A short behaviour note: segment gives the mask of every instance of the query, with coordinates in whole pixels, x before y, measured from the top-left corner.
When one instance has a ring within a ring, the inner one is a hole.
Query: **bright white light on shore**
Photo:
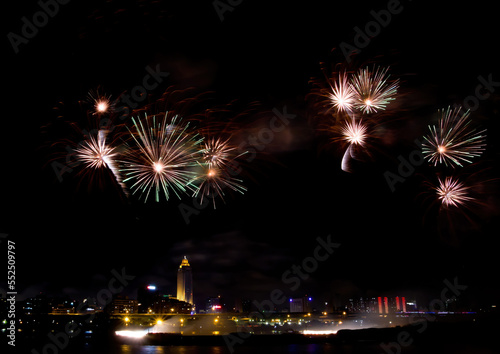
[[[326,335],[333,334],[337,333],[337,330],[305,330],[301,332],[303,333],[301,334],[308,335]]]
[[[143,330],[134,330],[136,331],[130,330],[123,330],[121,331],[117,331],[114,333],[118,336],[120,336],[130,338],[141,338],[147,335],[147,331]]]

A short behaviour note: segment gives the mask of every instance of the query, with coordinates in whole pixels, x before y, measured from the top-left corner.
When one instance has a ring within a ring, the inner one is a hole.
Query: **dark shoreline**
[[[493,322],[488,325],[471,322],[467,323],[426,323],[424,328],[423,324],[388,328],[345,329],[339,330],[336,334],[320,335],[306,335],[298,333],[272,334],[257,334],[233,333],[222,335],[195,335],[189,336],[172,333],[150,333],[140,342],[146,345],[222,346],[232,345],[237,346],[263,346],[301,344],[330,344],[334,346],[350,346],[379,348],[379,352],[383,352],[383,346],[394,348],[399,347],[406,350],[428,348],[444,348],[466,346],[473,347],[479,345],[483,348],[491,348],[500,353],[496,340],[497,329]]]

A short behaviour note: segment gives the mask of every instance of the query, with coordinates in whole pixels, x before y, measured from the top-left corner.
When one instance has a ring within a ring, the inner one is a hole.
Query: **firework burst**
[[[422,145],[422,151],[426,159],[435,166],[439,164],[443,164],[447,166],[462,166],[463,163],[471,163],[473,158],[480,156],[485,148],[486,130],[478,131],[470,128],[469,111],[462,113],[460,108],[451,110],[448,106],[448,110],[441,110],[438,125],[429,126],[430,134],[424,137],[424,141]]]
[[[338,80],[334,80],[333,84],[330,82],[331,91],[328,95],[330,99],[332,106],[339,112],[348,112],[352,111],[356,96],[353,88],[349,82],[347,74],[344,72],[338,74]]]
[[[359,160],[361,154],[368,154],[369,141],[373,137],[370,133],[371,127],[368,123],[357,117],[352,113],[347,115],[346,115],[342,121],[336,123],[329,127],[329,132],[333,134],[332,142],[339,144],[345,149],[341,164],[342,171],[351,172],[349,161],[352,159]]]
[[[128,195],[126,187],[123,183],[122,179],[117,166],[117,159],[119,155],[117,148],[107,143],[108,130],[98,130],[97,136],[91,135],[86,139],[82,141],[78,147],[74,149],[76,155],[76,159],[84,164],[84,167],[91,170],[107,168],[112,172],[116,181],[120,186],[125,195]]]
[[[141,120],[132,118],[133,128],[130,132],[131,141],[121,163],[120,171],[124,174],[125,178],[123,182],[130,182],[132,193],[140,193],[140,198],[144,195],[145,202],[150,195],[151,191],[154,191],[156,201],[160,201],[160,194],[163,193],[168,201],[171,191],[180,198],[180,193],[185,193],[189,190],[195,192],[196,188],[191,184],[196,175],[194,171],[200,151],[197,147],[201,141],[196,135],[188,131],[189,123],[184,124],[176,115],[170,121],[166,113],[160,120],[155,116],[150,117],[146,116]]]
[[[441,202],[442,206],[447,207],[458,207],[463,205],[470,201],[474,200],[474,198],[470,197],[468,191],[469,188],[462,182],[455,178],[449,177],[445,177],[445,179],[438,178],[439,186],[435,187],[436,193],[438,198]]]
[[[388,68],[383,69],[378,68],[373,72],[366,68],[358,71],[358,72],[351,80],[351,84],[356,96],[354,100],[353,106],[365,114],[375,113],[381,110],[385,110],[387,105],[394,100],[399,84],[399,80],[389,82]]]
[[[88,101],[92,106],[91,111],[93,115],[97,115],[108,114],[113,113],[115,108],[115,102],[111,100],[111,96],[101,94],[97,91],[91,91],[88,95]]]
[[[117,154],[114,147],[111,146],[106,143],[106,139],[107,131],[103,130],[98,130],[97,136],[91,135],[86,139],[81,142],[79,146],[75,148],[76,158],[83,163],[86,168],[99,168],[108,167],[113,164],[113,160],[116,158]]]
[[[202,151],[203,151],[203,159],[206,164],[211,168],[213,167],[224,168],[229,162],[235,158],[234,154],[233,152],[237,149],[229,144],[229,139],[224,141],[220,139],[210,138],[203,143],[204,147]],[[239,154],[237,157],[242,156]]]
[[[246,153],[235,154],[236,147],[230,145],[229,139],[225,140],[212,138],[208,138],[203,144],[201,165],[201,172],[196,179],[199,186],[195,193],[195,196],[201,195],[201,198],[219,196],[223,199],[225,190],[229,189],[241,193],[245,193],[246,189],[241,183],[243,181],[232,176],[237,174],[238,165],[236,159]]]
[[[368,126],[364,125],[361,119],[357,121],[354,117],[353,119],[345,121],[342,125],[340,129],[341,134],[343,140],[348,142],[351,145],[357,145],[364,146],[368,135]]]

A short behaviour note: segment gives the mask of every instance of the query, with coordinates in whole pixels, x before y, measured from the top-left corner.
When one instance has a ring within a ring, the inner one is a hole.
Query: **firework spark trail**
[[[386,106],[396,98],[392,97],[396,95],[399,84],[399,79],[388,83],[389,75],[387,75],[388,68],[383,69],[377,68],[373,73],[367,68],[358,71],[358,73],[351,79],[351,83],[356,96],[355,100],[353,104],[355,108],[366,114],[375,113],[381,110],[385,110]]]
[[[353,156],[352,149],[352,145],[349,145],[343,155],[341,163],[341,169],[346,172],[351,172],[351,169],[349,163],[350,159],[354,158]]]
[[[474,198],[470,197],[467,192],[469,188],[465,186],[463,182],[461,182],[457,179],[453,179],[452,177],[447,177],[443,180],[438,177],[439,186],[435,188],[437,195],[439,200],[441,200],[443,206],[448,207],[452,206],[457,207],[461,206],[470,201],[474,200]]]
[[[120,171],[126,175],[124,182],[132,181],[131,189],[133,194],[140,191],[140,197],[145,193],[145,201],[147,200],[151,191],[155,191],[155,200],[159,201],[161,191],[168,201],[170,194],[170,190],[180,199],[180,192],[185,193],[189,190],[193,191],[197,190],[191,183],[196,176],[193,169],[197,164],[197,160],[199,153],[197,146],[201,141],[196,135],[188,131],[189,124],[184,124],[175,115],[169,123],[166,114],[158,123],[155,115],[150,120],[147,116],[142,120],[132,119],[135,131],[129,131],[132,138],[131,145],[123,158]]]
[[[460,108],[451,110],[449,106],[446,111],[442,110],[439,118],[438,125],[429,126],[430,135],[424,137],[424,141],[422,145],[422,151],[426,159],[435,166],[438,164],[444,164],[447,166],[462,166],[462,163],[471,163],[473,158],[480,156],[485,148],[486,129],[478,132],[474,129],[470,129],[469,110],[462,114]]]
[[[369,128],[361,119],[357,119],[356,116],[350,113],[345,120],[340,123],[335,124],[331,130],[340,135],[332,140],[342,142],[345,144],[347,143],[347,147],[342,158],[341,165],[341,169],[346,172],[351,172],[349,165],[349,160],[353,159],[357,160],[355,153],[355,149],[359,147],[363,148],[365,150],[367,147],[367,141],[369,137]]]
[[[110,145],[106,142],[108,133],[108,130],[98,130],[97,137],[89,135],[88,139],[84,140],[78,147],[74,149],[76,154],[76,159],[82,162],[86,169],[93,169],[108,168],[113,174],[116,181],[120,186],[123,192],[128,196],[127,188],[123,182],[115,161],[119,155],[117,151],[117,148]]]

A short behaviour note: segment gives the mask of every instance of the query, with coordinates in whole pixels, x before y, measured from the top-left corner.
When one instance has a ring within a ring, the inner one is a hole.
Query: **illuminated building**
[[[177,300],[184,301],[192,305],[194,304],[193,299],[192,269],[185,255],[181,263],[177,272]]]
[[[153,304],[151,313],[158,314],[178,314],[176,313],[189,314],[193,309],[192,304],[180,300],[172,296],[168,295],[159,295],[155,300]]]
[[[108,313],[113,314],[124,314],[128,313],[133,314],[138,312],[138,301],[131,299],[127,296],[123,297],[124,296],[117,295],[111,302],[107,309]]]
[[[385,297],[377,297],[378,303],[378,313],[383,314],[403,312],[407,312],[406,307],[406,301],[405,297],[396,296],[391,298]]]
[[[291,298],[289,299],[290,305],[290,313],[310,312],[311,310],[311,304],[312,298],[307,296],[303,296],[305,297],[297,298]]]
[[[398,297],[400,296],[392,297],[380,297],[362,298],[356,299],[351,297],[347,306],[345,307],[352,313],[368,313],[387,314],[392,313],[407,312],[406,306],[406,302],[405,297]]]
[[[397,297],[395,298],[396,304],[396,311],[399,312],[407,312],[406,307],[406,301],[405,297],[401,297],[401,302],[399,297]]]

